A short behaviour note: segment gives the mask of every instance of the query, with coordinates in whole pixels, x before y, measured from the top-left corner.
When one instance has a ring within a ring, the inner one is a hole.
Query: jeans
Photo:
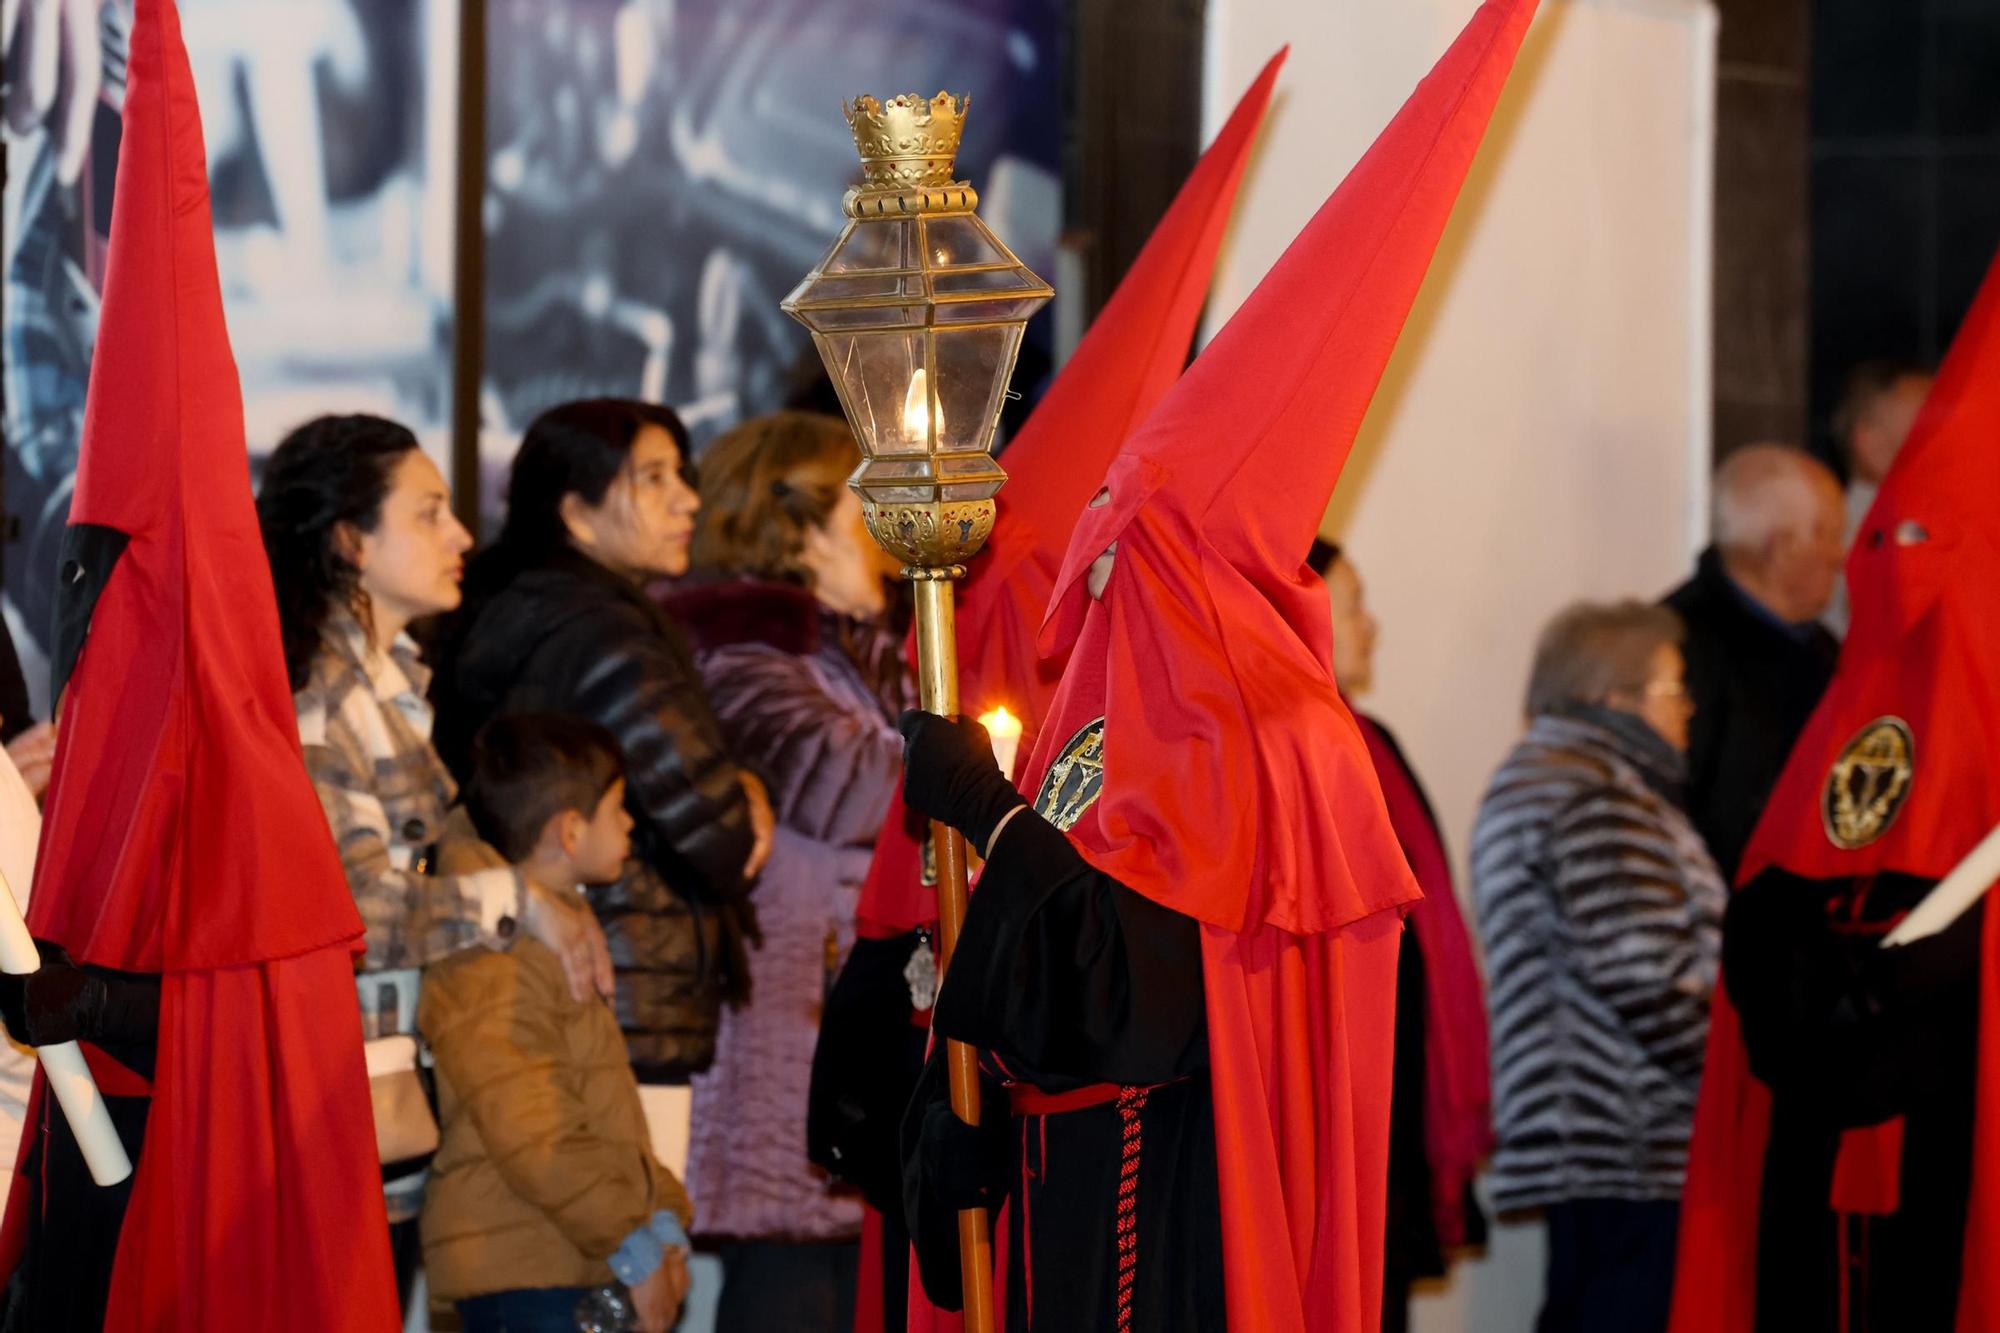
[[[1547,1294],[1536,1330],[1544,1333],[1664,1333],[1671,1304],[1679,1217],[1678,1202],[1585,1198],[1547,1207],[1548,1247]]]
[[[463,1333],[577,1333],[576,1308],[591,1289],[580,1287],[559,1287],[509,1290],[482,1295],[457,1302]]]
[[[847,1333],[853,1326],[860,1248],[858,1242],[732,1242],[716,1247],[726,1273],[716,1324],[717,1333],[775,1333],[780,1330],[810,1330],[814,1333]]]

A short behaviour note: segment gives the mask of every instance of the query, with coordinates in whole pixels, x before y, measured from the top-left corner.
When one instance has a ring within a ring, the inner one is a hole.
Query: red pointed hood
[[[1003,458],[1011,478],[998,497],[999,516],[985,555],[961,589],[959,612],[961,696],[974,714],[1003,703],[1024,722],[1029,745],[1060,677],[1061,660],[1041,661],[1034,640],[1071,533],[1119,447],[1175,384],[1184,369],[1237,188],[1288,48],[1272,56],[1187,178],[1135,261]]]
[[[1238,185],[1286,53],[1281,50],[1268,62],[1188,177],[1125,276],[1002,458],[1010,476],[998,499],[999,513],[993,537],[960,586],[957,612],[961,700],[973,716],[1002,705],[1023,721],[1022,756],[1033,745],[1067,656],[1040,657],[1035,639],[1071,529],[1126,435],[1158,403],[1183,370]],[[919,836],[910,830],[899,793],[883,826],[857,914],[866,932],[898,935],[936,917],[935,895],[921,883]]]
[[[1931,878],[1947,873],[2000,818],[2000,527],[1990,507],[2000,487],[2000,265],[1995,265],[1968,314],[1921,412],[1858,534],[1846,566],[1853,616],[1834,680],[1797,744],[1745,858],[1741,881],[1772,864],[1815,878],[1893,869]],[[1830,773],[1857,736],[1886,717],[1906,726],[1913,756],[1909,782],[1881,836],[1845,848],[1828,837]]]
[[[2000,519],[1991,508],[2000,480],[2000,259],[1995,260],[1914,426],[1864,523],[1846,565],[1854,615],[1833,682],[1797,742],[1744,858],[1739,883],[1774,865],[1808,878],[1835,878],[1887,871],[1942,878],[2000,821],[2000,538]],[[1725,978],[1717,993],[1687,1175],[1673,1317],[1675,1333],[1749,1333],[1753,1329],[1761,1168],[1770,1126],[1771,1093],[1752,1076]],[[1971,1331],[2000,1325],[2000,1271],[1989,1260],[2000,1248],[2000,910],[1986,903],[1975,1148],[1958,1326]],[[1893,1153],[1857,1151],[1855,1185],[1875,1199],[1893,1198]],[[1875,1131],[1860,1130],[1846,1136],[1854,1148]]]
[[[1489,0],[1236,314],[1121,450],[1104,480],[1111,498],[1078,521],[1040,637],[1044,652],[1067,652],[1096,615],[1108,622],[1092,642],[1102,699],[1074,704],[1079,716],[1106,716],[1103,794],[1074,834],[1097,866],[1165,905],[1230,930],[1265,922],[1303,933],[1330,929],[1418,895],[1385,814],[1366,748],[1331,679],[1329,610],[1323,589],[1302,567],[1311,540],[1487,125],[1535,7],[1533,0]],[[1083,574],[1114,541],[1119,555],[1102,603],[1088,599]],[[1045,731],[1029,776],[1037,777],[1066,737]]]
[[[157,1333],[252,1327],[384,1333],[399,1327],[351,959],[362,926],[301,752],[266,559],[252,505],[238,384],[222,317],[195,91],[172,0],[136,0],[109,256],[62,593],[89,627],[60,694],[60,734],[29,915],[32,928],[91,964],[163,974],[151,1106],[112,1272],[105,1327]],[[16,1173],[8,1209],[10,1242],[39,1185],[32,1173]]]
[[[140,3],[135,25],[106,280],[70,523],[112,529],[129,539],[99,592],[82,653],[62,691],[60,734],[30,924],[87,962],[147,971],[218,967],[292,955],[360,936],[360,922],[303,760],[279,637],[275,600],[250,488],[241,399],[217,278],[199,111],[173,4]],[[89,584],[104,570],[64,571]]]

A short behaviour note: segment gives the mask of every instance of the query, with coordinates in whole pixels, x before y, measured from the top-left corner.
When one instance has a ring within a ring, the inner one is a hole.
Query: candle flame
[[[945,424],[938,396],[930,387],[926,368],[918,368],[914,372],[906,394],[903,410],[903,426],[906,436],[912,440],[929,442],[934,424],[937,436],[943,437]]]
[[[1022,723],[1009,712],[1003,704],[979,716],[980,722],[995,739],[1004,736],[1017,740],[1022,734]]]
[[[996,762],[1002,773],[1012,781],[1020,738],[1023,733],[1023,724],[1001,704],[981,715],[978,720],[991,737]]]

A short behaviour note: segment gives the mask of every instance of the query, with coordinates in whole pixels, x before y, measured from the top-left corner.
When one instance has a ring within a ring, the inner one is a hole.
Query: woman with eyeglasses
[[[1489,1185],[1496,1210],[1543,1210],[1548,1226],[1548,1277],[1539,1333],[1603,1329],[1664,1330],[1670,1305],[1680,1199],[1720,951],[1726,887],[1685,809],[1686,747],[1691,716],[1678,616],[1663,607],[1629,603],[1572,606],[1545,628],[1538,645],[1528,691],[1529,729],[1494,776],[1481,807],[1472,842],[1474,896],[1487,954],[1496,1135]]]

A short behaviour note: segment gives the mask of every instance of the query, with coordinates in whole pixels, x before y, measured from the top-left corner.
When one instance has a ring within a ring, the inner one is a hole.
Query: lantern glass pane
[[[829,275],[859,272],[916,268],[921,266],[918,260],[916,223],[915,219],[872,219],[850,221],[820,268]]]
[[[887,297],[922,300],[925,294],[921,274],[867,274],[841,277],[828,276],[810,284],[801,292],[801,298],[816,305],[820,303]]]
[[[928,267],[939,269],[971,265],[1018,265],[1019,261],[1006,249],[977,216],[969,213],[949,215],[925,220],[925,246],[923,261]]]
[[[940,326],[1009,322],[1024,324],[1046,301],[1045,297],[1038,295],[1032,297],[992,300],[939,302],[934,309],[933,322]]]
[[[935,498],[937,490],[928,457],[893,456],[865,460],[852,479],[853,485],[863,488],[871,499],[878,503],[925,503]]]
[[[919,371],[924,369],[924,335],[919,331],[900,332],[824,333],[815,337],[822,357],[836,385],[862,448],[869,456],[924,454],[928,452],[928,421],[923,412],[924,394],[911,394]]]
[[[947,455],[940,459],[938,469],[940,498],[948,502],[991,498],[1005,482],[1005,476],[988,453]]]
[[[940,448],[952,450],[985,451],[998,417],[1003,390],[1009,380],[1023,331],[1021,324],[1001,324],[964,328],[940,328],[934,336],[935,385],[941,419]]]
[[[869,330],[904,331],[920,330],[925,326],[926,310],[922,305],[864,305],[865,306],[796,310],[795,315],[813,331],[827,333]]]
[[[1011,293],[1040,290],[1040,285],[1027,270],[1019,268],[939,272],[933,275],[933,291],[940,297],[963,294]]]

